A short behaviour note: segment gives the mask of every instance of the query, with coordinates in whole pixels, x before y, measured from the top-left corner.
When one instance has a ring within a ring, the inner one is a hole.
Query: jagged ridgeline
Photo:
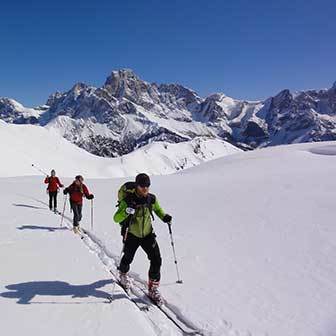
[[[129,153],[135,149],[155,141],[177,143],[191,140],[197,137],[218,138],[228,141],[241,148],[251,149],[273,145],[315,141],[336,140],[336,84],[330,89],[316,90],[294,93],[284,90],[275,96],[262,101],[253,102],[233,99],[221,93],[217,93],[202,99],[196,92],[177,84],[163,84],[149,83],[142,80],[131,70],[126,69],[112,72],[102,87],[98,88],[82,83],[78,83],[65,93],[56,92],[49,97],[45,105],[35,108],[26,108],[12,99],[0,98],[0,118],[8,123],[25,124],[33,124],[54,129],[71,142],[96,155],[108,157],[114,157]]]

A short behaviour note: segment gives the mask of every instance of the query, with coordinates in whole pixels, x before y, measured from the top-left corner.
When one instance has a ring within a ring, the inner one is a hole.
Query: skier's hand
[[[126,213],[126,214],[130,215],[134,215],[135,211],[135,209],[131,207],[127,207],[125,211]]]
[[[95,195],[91,194],[87,196],[87,199],[91,200],[95,197],[93,196]]]
[[[165,215],[162,220],[163,220],[164,223],[170,223],[172,220],[172,216],[168,214],[165,214]]]
[[[68,189],[66,187],[63,191],[63,193],[65,196],[68,192]]]

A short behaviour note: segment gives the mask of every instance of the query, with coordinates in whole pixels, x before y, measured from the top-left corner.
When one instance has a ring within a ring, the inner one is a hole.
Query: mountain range
[[[154,142],[177,143],[190,141],[196,138],[205,139],[218,139],[226,141],[242,149],[251,149],[283,144],[336,140],[336,82],[331,88],[327,89],[292,92],[286,89],[263,101],[249,101],[233,99],[222,93],[216,93],[204,98],[200,97],[195,91],[178,84],[165,84],[149,83],[139,78],[132,70],[124,69],[111,72],[103,86],[98,88],[82,83],[77,83],[67,92],[57,92],[49,96],[45,105],[34,108],[27,108],[10,98],[0,98],[0,119],[12,124],[32,124],[53,130],[71,142],[93,154],[105,157],[115,157],[130,153],[136,149]]]

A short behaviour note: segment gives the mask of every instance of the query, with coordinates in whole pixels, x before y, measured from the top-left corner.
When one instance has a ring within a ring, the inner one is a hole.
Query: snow
[[[114,158],[104,158],[93,155],[65,140],[56,130],[32,125],[18,125],[8,124],[0,120],[0,150],[3,160],[0,166],[0,176],[11,176],[34,175],[41,174],[32,167],[32,163],[46,171],[52,166],[56,171],[62,171],[62,176],[76,176],[79,169],[83,175],[96,178],[111,177],[121,177],[135,175],[140,171],[145,171],[151,174],[169,174],[181,169],[189,168],[202,162],[241,151],[227,142],[216,139],[205,139],[197,138],[190,141],[176,144],[171,144],[163,142],[153,143],[122,157]]]
[[[336,274],[334,263],[336,252],[334,216],[336,189],[336,180],[332,178],[336,162],[336,142],[275,147],[223,157],[174,174],[152,177],[152,192],[156,194],[162,207],[173,216],[173,235],[183,284],[176,284],[176,272],[167,227],[157,218],[154,223],[163,259],[161,292],[172,308],[182,317],[191,321],[208,336],[312,336],[333,335],[336,325],[335,315],[336,301]],[[176,328],[157,312],[147,313],[140,311],[124,297],[121,290],[116,286],[117,299],[110,304],[103,303],[105,295],[111,293],[113,285],[105,269],[115,269],[121,246],[120,229],[112,221],[119,186],[130,178],[85,179],[85,183],[95,195],[93,240],[84,241],[70,231],[59,229],[60,217],[50,213],[45,202],[47,198],[41,175],[0,179],[2,190],[0,197],[0,240],[2,275],[0,286],[0,313],[3,334],[19,335],[23,333],[61,335],[104,335],[108,333],[128,335],[178,335]],[[147,280],[148,260],[140,249],[131,268],[132,275],[143,284]],[[65,177],[69,161],[59,159],[58,173],[66,185],[72,181]],[[85,201],[82,225],[90,230],[90,203]],[[77,172],[91,165],[88,155],[77,162]],[[126,173],[135,162],[126,160],[122,164]],[[29,155],[35,148],[23,147]],[[94,286],[99,286],[100,295],[93,291]],[[18,295],[24,302],[18,303]],[[99,244],[93,249],[94,242]]]
[[[0,194],[1,208],[0,260],[2,265],[0,291],[1,335],[108,335],[113,330],[120,330],[125,335],[156,335],[145,318],[124,295],[118,287],[115,294],[118,299],[114,300],[113,305],[104,303],[113,286],[112,282],[107,273],[77,237],[68,230],[60,227],[60,217],[49,213],[46,205],[31,198],[37,196],[44,202],[45,195],[28,192],[40,179],[19,179],[19,184],[13,179],[1,180],[2,189],[8,192]]]

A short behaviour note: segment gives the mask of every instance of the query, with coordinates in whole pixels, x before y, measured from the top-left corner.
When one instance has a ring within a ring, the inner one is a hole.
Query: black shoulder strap
[[[153,220],[155,220],[153,213],[153,204],[155,203],[156,199],[155,195],[153,194],[148,194],[147,199],[147,205],[150,212],[150,214]]]

